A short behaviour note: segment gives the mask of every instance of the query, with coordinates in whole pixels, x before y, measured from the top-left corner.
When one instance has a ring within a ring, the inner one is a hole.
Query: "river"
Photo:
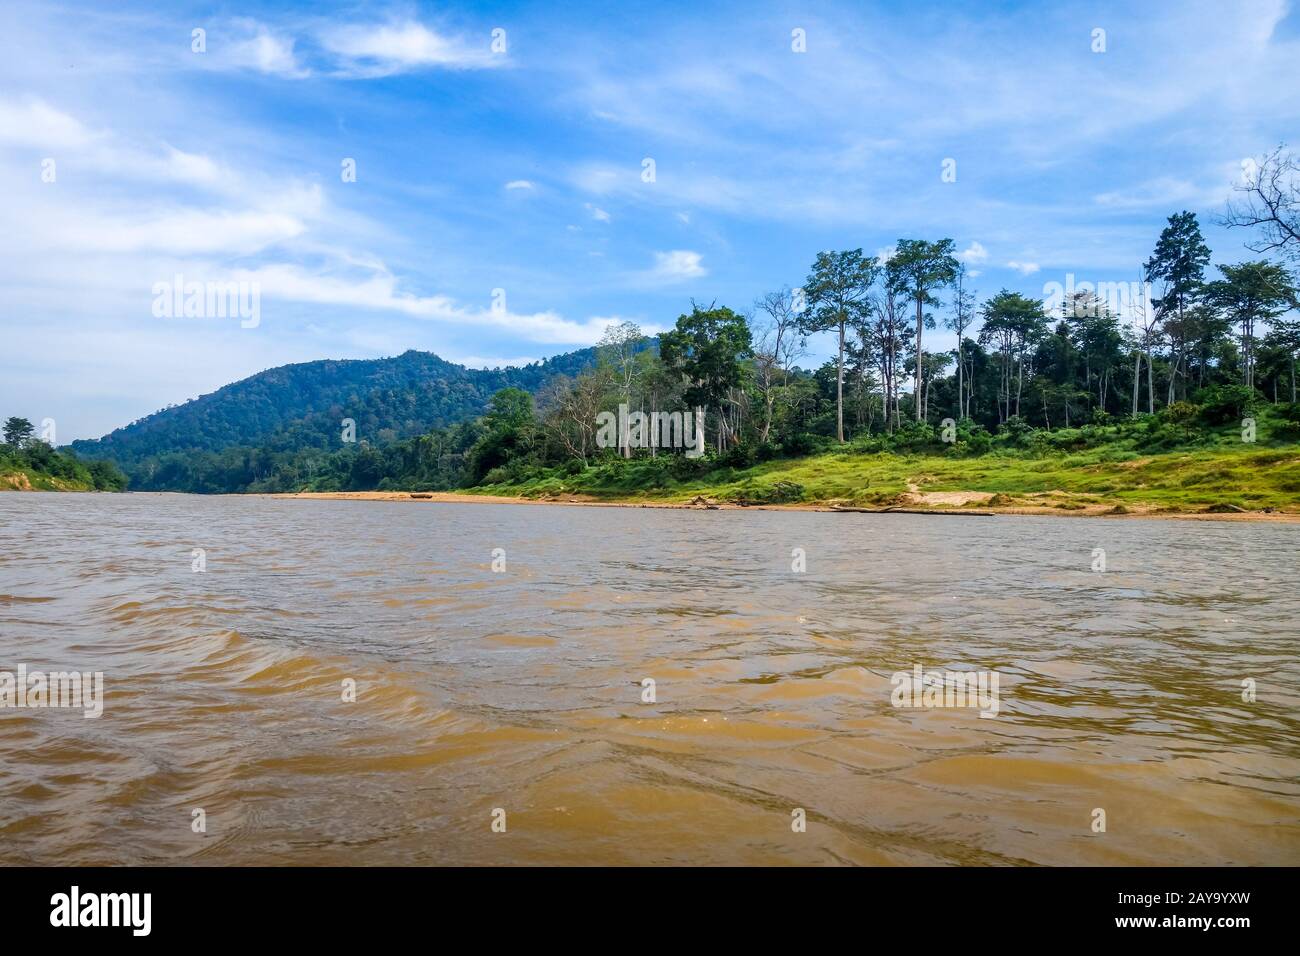
[[[0,840],[6,864],[1300,864],[1300,527],[1284,525],[1020,516],[964,517],[180,496],[0,493],[0,667],[104,673],[103,716],[71,708],[0,708]],[[919,667],[996,674],[997,716],[969,707],[894,707],[895,674]]]

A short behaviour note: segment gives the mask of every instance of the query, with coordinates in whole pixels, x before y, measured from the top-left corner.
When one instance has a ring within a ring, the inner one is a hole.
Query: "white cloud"
[[[310,72],[299,64],[294,50],[295,39],[274,34],[266,27],[253,21],[238,21],[253,31],[253,35],[229,46],[225,56],[226,61],[235,66],[252,69],[267,74],[296,78],[306,77]]]
[[[468,307],[445,295],[420,296],[401,290],[396,276],[381,266],[364,275],[340,275],[310,270],[300,266],[276,264],[249,270],[237,270],[231,275],[234,280],[258,283],[263,298],[397,312],[417,318],[473,326],[493,325],[535,343],[595,345],[609,325],[618,323],[619,319],[595,317],[582,321],[569,320],[550,310],[533,313],[515,313],[504,309]]]
[[[22,102],[0,100],[0,144],[48,149],[79,148],[92,142],[97,137],[75,118],[38,99],[29,99]]]
[[[416,70],[434,68],[459,69],[480,69],[503,65],[506,57],[491,52],[487,38],[480,44],[473,45],[462,39],[440,35],[416,21],[410,20],[378,24],[344,26],[326,32],[320,39],[324,47],[344,60],[346,74],[362,77],[378,77]]]
[[[508,190],[531,190],[535,189],[535,185],[530,181],[521,179],[509,181],[505,184],[504,188]]]
[[[985,262],[988,258],[988,252],[984,246],[977,241],[972,241],[969,247],[958,254],[957,258],[962,262],[971,264]]]
[[[1024,277],[1039,271],[1040,267],[1038,263],[1029,262],[1008,261],[1007,267],[1020,272]]]
[[[590,213],[594,220],[607,223],[612,220],[608,212],[590,203],[585,203],[584,206]]]
[[[674,250],[666,252],[654,252],[655,264],[648,274],[648,278],[662,282],[673,282],[702,277],[708,274],[706,269],[702,265],[702,257],[700,253],[688,250]]]

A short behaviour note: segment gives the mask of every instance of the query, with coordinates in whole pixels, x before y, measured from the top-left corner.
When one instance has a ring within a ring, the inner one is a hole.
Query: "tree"
[[[800,316],[800,330],[805,336],[811,333],[838,330],[837,396],[837,438],[844,443],[843,412],[843,375],[846,326],[862,316],[868,306],[870,291],[879,270],[874,260],[863,256],[861,248],[842,252],[823,252],[818,254],[805,285],[807,308]]]
[[[1169,216],[1168,224],[1162,232],[1152,256],[1145,264],[1145,282],[1163,282],[1162,295],[1153,301],[1159,316],[1164,320],[1165,330],[1170,340],[1170,363],[1167,404],[1174,400],[1176,382],[1185,353],[1188,331],[1185,311],[1202,288],[1205,266],[1209,263],[1210,251],[1202,236],[1194,213],[1185,211]]]
[[[1300,352],[1300,319],[1275,319],[1268,337],[1271,345],[1283,350],[1290,356],[1290,401],[1294,404],[1297,400],[1297,386],[1296,382],[1297,366],[1297,357]]]
[[[898,279],[915,304],[916,328],[915,352],[918,357],[915,370],[915,396],[916,420],[920,422],[922,415],[921,388],[924,362],[920,360],[925,305],[938,305],[930,290],[950,283],[955,279],[959,263],[953,255],[954,244],[952,239],[943,239],[936,242],[900,239],[887,267]]]
[[[1092,292],[1078,292],[1063,303],[1063,317],[1072,331],[1074,343],[1084,363],[1084,391],[1091,401],[1093,376],[1095,372],[1097,383],[1096,397],[1098,406],[1104,411],[1113,367],[1118,363],[1123,342],[1118,320],[1106,303]]]
[[[959,264],[954,279],[953,313],[946,322],[946,327],[957,334],[957,345],[955,353],[957,365],[957,418],[961,420],[968,417],[964,386],[964,333],[974,320],[976,294],[965,289],[966,269],[965,264]]]
[[[595,449],[596,419],[613,379],[610,368],[600,366],[580,373],[573,379],[560,375],[551,381],[541,397],[547,408],[546,425],[548,434],[563,447],[569,456],[581,459],[586,465],[590,451]]]
[[[597,346],[599,360],[610,367],[625,403],[631,404],[631,392],[640,367],[637,361],[637,355],[646,340],[639,326],[635,322],[625,321],[607,328]],[[625,458],[631,456],[631,446],[627,444],[621,449]]]
[[[1224,278],[1206,284],[1206,300],[1225,312],[1231,320],[1239,325],[1243,385],[1248,388],[1255,388],[1255,329],[1257,324],[1270,321],[1283,313],[1296,295],[1290,276],[1279,264],[1255,260],[1234,266],[1222,265],[1218,267]]]
[[[745,378],[745,360],[751,355],[751,332],[744,318],[725,306],[702,309],[693,302],[691,313],[679,316],[674,329],[660,336],[660,355],[666,365],[680,374],[687,383],[682,397],[688,406],[718,409],[717,447],[720,451],[737,440],[735,423],[728,420],[727,404],[732,392],[743,385]]]
[[[1300,261],[1300,162],[1294,154],[1284,152],[1284,146],[1280,145],[1256,164],[1256,169],[1236,189],[1245,195],[1242,203],[1228,203],[1226,214],[1220,221],[1228,227],[1261,228],[1264,238],[1247,243],[1247,248],[1256,253],[1279,252],[1293,261]]]
[[[483,419],[485,431],[471,450],[474,478],[479,481],[491,470],[527,453],[531,448],[535,423],[533,401],[531,394],[515,387],[507,387],[496,392],[491,398],[488,410]],[[359,459],[368,470],[378,466],[363,456]],[[358,452],[369,454],[370,450],[368,446]],[[367,477],[367,484],[373,485],[373,481]]]
[[[907,295],[901,276],[887,269],[880,291],[873,296],[871,312],[872,318],[870,329],[874,350],[880,371],[884,402],[884,415],[887,429],[891,434],[898,428],[900,419],[899,394],[901,388],[902,358],[909,346],[911,333],[905,326]]]
[[[996,342],[1002,355],[1002,374],[1000,394],[1003,411],[1001,421],[1020,416],[1020,403],[1023,391],[1025,354],[1030,343],[1037,341],[1044,331],[1045,321],[1042,302],[1003,289],[983,306],[982,313],[984,324],[980,334],[980,342]],[[1015,410],[1011,412],[1011,385],[1013,361],[1017,371],[1015,376],[1016,384]]]
[[[780,377],[783,385],[788,381],[790,369],[799,351],[796,340],[800,317],[794,310],[794,295],[788,287],[764,296],[755,303],[755,312],[765,317],[756,326],[757,337],[753,350],[757,387],[764,404],[764,419],[759,438],[761,442],[768,442],[771,431],[777,385],[775,380]]]
[[[17,417],[10,417],[5,422],[3,428],[3,435],[5,443],[16,448],[21,448],[30,442],[35,430],[33,425],[28,419]]]

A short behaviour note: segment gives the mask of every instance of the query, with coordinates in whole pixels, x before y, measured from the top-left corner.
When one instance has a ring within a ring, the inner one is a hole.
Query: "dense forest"
[[[1041,299],[1003,288],[982,297],[951,239],[900,239],[886,256],[854,249],[816,254],[802,287],[775,289],[738,312],[725,305],[693,303],[671,330],[651,339],[631,322],[609,328],[599,346],[518,369],[471,371],[418,351],[381,361],[316,362],[268,371],[74,448],[110,457],[124,467],[134,487],[189,491],[408,490],[518,484],[551,476],[577,476],[592,468],[637,468],[642,484],[833,449],[939,451],[949,455],[978,455],[1005,448],[1067,448],[1122,436],[1149,450],[1166,450],[1219,440],[1225,426],[1241,427],[1244,441],[1294,442],[1300,435],[1297,370],[1300,336],[1295,268],[1299,259],[1297,159],[1278,148],[1222,220],[1250,231],[1243,262],[1216,261],[1192,212],[1171,215],[1131,284],[1079,284]],[[643,421],[608,440],[599,422],[622,407],[624,417],[701,410],[706,454],[696,458],[648,440]],[[832,359],[806,368],[809,343],[820,336],[834,348]],[[926,349],[940,323],[956,335],[954,349]],[[1257,437],[1253,415],[1266,423]]]
[[[132,490],[164,490],[212,493],[280,489],[313,479],[337,449],[344,446],[344,419],[353,423],[347,433],[360,447],[371,449],[482,415],[492,394],[510,386],[534,392],[555,376],[575,374],[595,361],[594,349],[586,349],[518,368],[478,370],[448,362],[430,353],[411,350],[397,357],[375,360],[325,360],[273,368],[178,406],[169,407],[114,431],[102,439],[73,442],[71,447],[79,456],[111,458],[127,473]]]
[[[71,452],[55,450],[50,444],[36,437],[34,425],[26,418],[10,417],[4,421],[0,449],[0,490],[92,490],[121,491],[126,487],[127,479],[115,465],[107,460],[83,461]]]
[[[866,256],[858,249],[817,254],[802,287],[775,289],[741,313],[716,303],[693,305],[666,334],[648,340],[631,322],[609,329],[597,350],[597,362],[574,376],[558,376],[535,396],[514,388],[496,393],[485,416],[382,447],[364,445],[335,452],[311,474],[278,472],[265,487],[340,490],[518,486],[550,480],[578,489],[592,469],[622,487],[652,488],[713,471],[837,449],[978,455],[1005,450],[1067,451],[1116,441],[1148,453],[1220,443],[1228,432],[1234,442],[1291,443],[1300,438],[1297,371],[1300,334],[1294,266],[1297,252],[1295,162],[1280,151],[1267,158],[1242,207],[1228,210],[1227,223],[1257,229],[1247,247],[1256,256],[1237,263],[1215,262],[1194,213],[1171,215],[1131,287],[1065,289],[1054,304],[1003,289],[981,298],[950,240],[900,239],[888,257]],[[623,406],[634,414],[703,409],[708,453],[698,459],[646,444],[640,426],[620,430],[615,443],[600,442],[600,416]],[[801,366],[809,340],[829,335],[835,356],[815,369]],[[949,351],[926,350],[927,334],[941,323],[956,334],[958,345]]]

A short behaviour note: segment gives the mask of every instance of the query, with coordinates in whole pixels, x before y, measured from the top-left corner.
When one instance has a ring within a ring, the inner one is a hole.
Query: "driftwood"
[[[410,493],[408,497],[415,499],[428,499],[432,498],[432,493]]]
[[[995,516],[997,512],[960,509],[933,509],[907,508],[896,506],[890,506],[879,508],[871,508],[849,507],[832,505],[829,510],[837,512],[842,512],[876,514],[892,513],[907,514],[970,516]]]

